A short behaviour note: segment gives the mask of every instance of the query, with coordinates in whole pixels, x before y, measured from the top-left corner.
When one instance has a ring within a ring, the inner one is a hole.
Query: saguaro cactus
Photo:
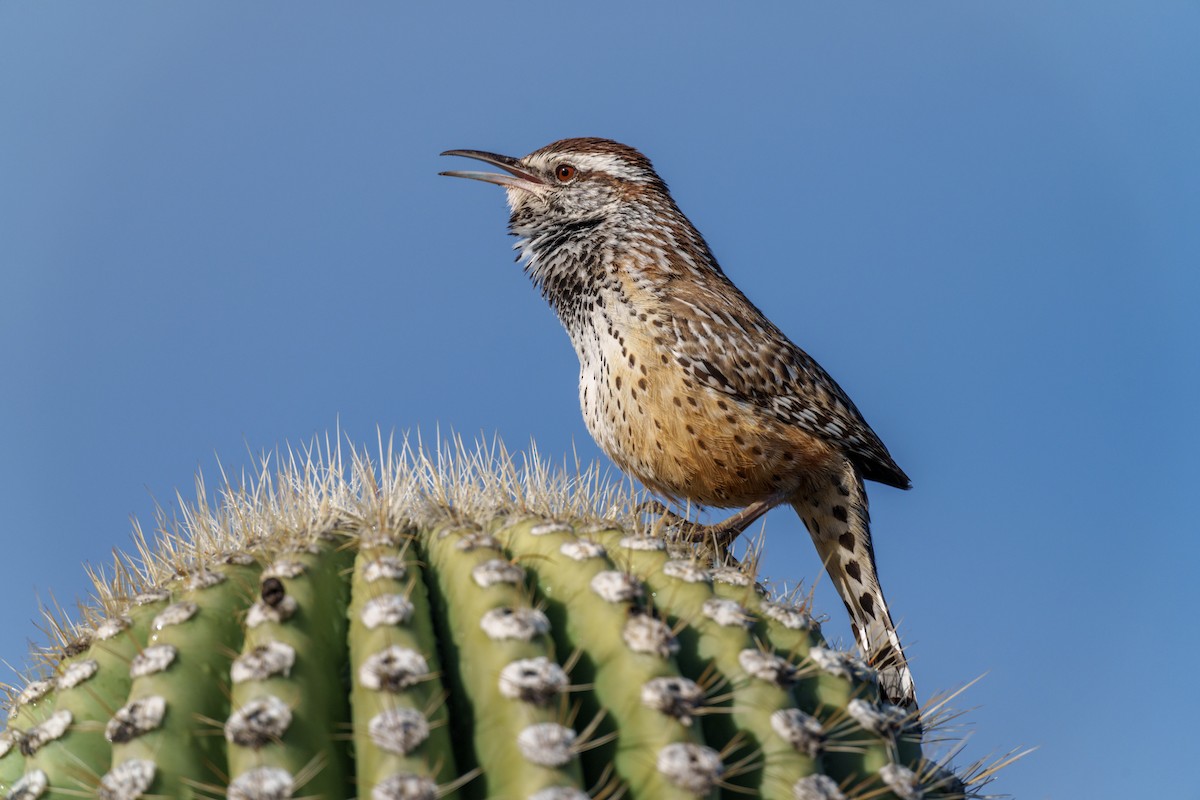
[[[0,790],[6,798],[312,798],[553,800],[751,797],[815,800],[970,796],[991,774],[978,768],[965,780],[922,754],[922,732],[937,720],[936,707],[923,720],[880,702],[872,670],[852,654],[829,648],[805,606],[771,595],[749,567],[714,566],[653,522],[634,518],[632,493],[587,474],[552,474],[535,459],[520,470],[504,455],[383,455],[378,465],[357,454],[348,465],[328,450],[322,459],[298,459],[209,505],[203,490],[180,524],[97,580],[99,602],[76,623],[54,620],[60,641],[42,652],[37,675],[11,691],[8,726],[0,739]]]

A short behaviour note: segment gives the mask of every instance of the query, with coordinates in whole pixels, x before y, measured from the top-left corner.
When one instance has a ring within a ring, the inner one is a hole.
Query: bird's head
[[[500,168],[504,173],[469,171],[447,171],[439,174],[493,183],[506,188],[513,233],[526,239],[591,227],[662,199],[670,200],[666,187],[646,157],[633,148],[607,139],[595,138],[575,138],[557,141],[520,158],[473,150],[450,150],[441,154],[476,159]]]

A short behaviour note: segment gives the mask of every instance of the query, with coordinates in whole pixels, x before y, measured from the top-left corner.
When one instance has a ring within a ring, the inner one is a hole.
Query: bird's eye
[[[555,175],[558,180],[563,183],[569,182],[571,180],[576,176],[577,171],[574,166],[567,164],[559,164],[555,170]]]

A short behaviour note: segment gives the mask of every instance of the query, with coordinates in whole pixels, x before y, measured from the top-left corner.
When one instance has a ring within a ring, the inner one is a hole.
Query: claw
[[[677,526],[691,526],[696,524],[688,520],[683,516],[670,509],[666,504],[654,499],[640,502],[635,509],[636,514],[656,517],[667,521],[671,524]]]
[[[729,555],[729,549],[743,531],[773,507],[786,499],[786,494],[782,492],[753,503],[719,523],[704,525],[690,521],[673,511],[657,500],[644,501],[637,506],[636,511],[640,514],[654,515],[671,523],[680,537],[698,545],[706,551],[710,551],[719,563],[737,562]]]
[[[729,549],[748,523],[729,525],[732,518],[721,523],[706,525],[692,521],[672,510],[660,501],[651,499],[640,503],[635,509],[637,514],[655,517],[659,521],[666,522],[682,540],[698,545],[702,553],[713,558],[716,564],[738,563],[729,553]]]

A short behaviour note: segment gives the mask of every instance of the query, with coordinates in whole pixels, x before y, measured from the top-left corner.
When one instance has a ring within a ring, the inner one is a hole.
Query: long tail
[[[846,460],[840,476],[824,489],[793,497],[791,503],[809,531],[818,552],[848,611],[855,637],[865,656],[878,672],[881,692],[885,701],[913,710],[917,708],[914,682],[878,579],[869,524],[868,501],[862,479],[854,465]]]

